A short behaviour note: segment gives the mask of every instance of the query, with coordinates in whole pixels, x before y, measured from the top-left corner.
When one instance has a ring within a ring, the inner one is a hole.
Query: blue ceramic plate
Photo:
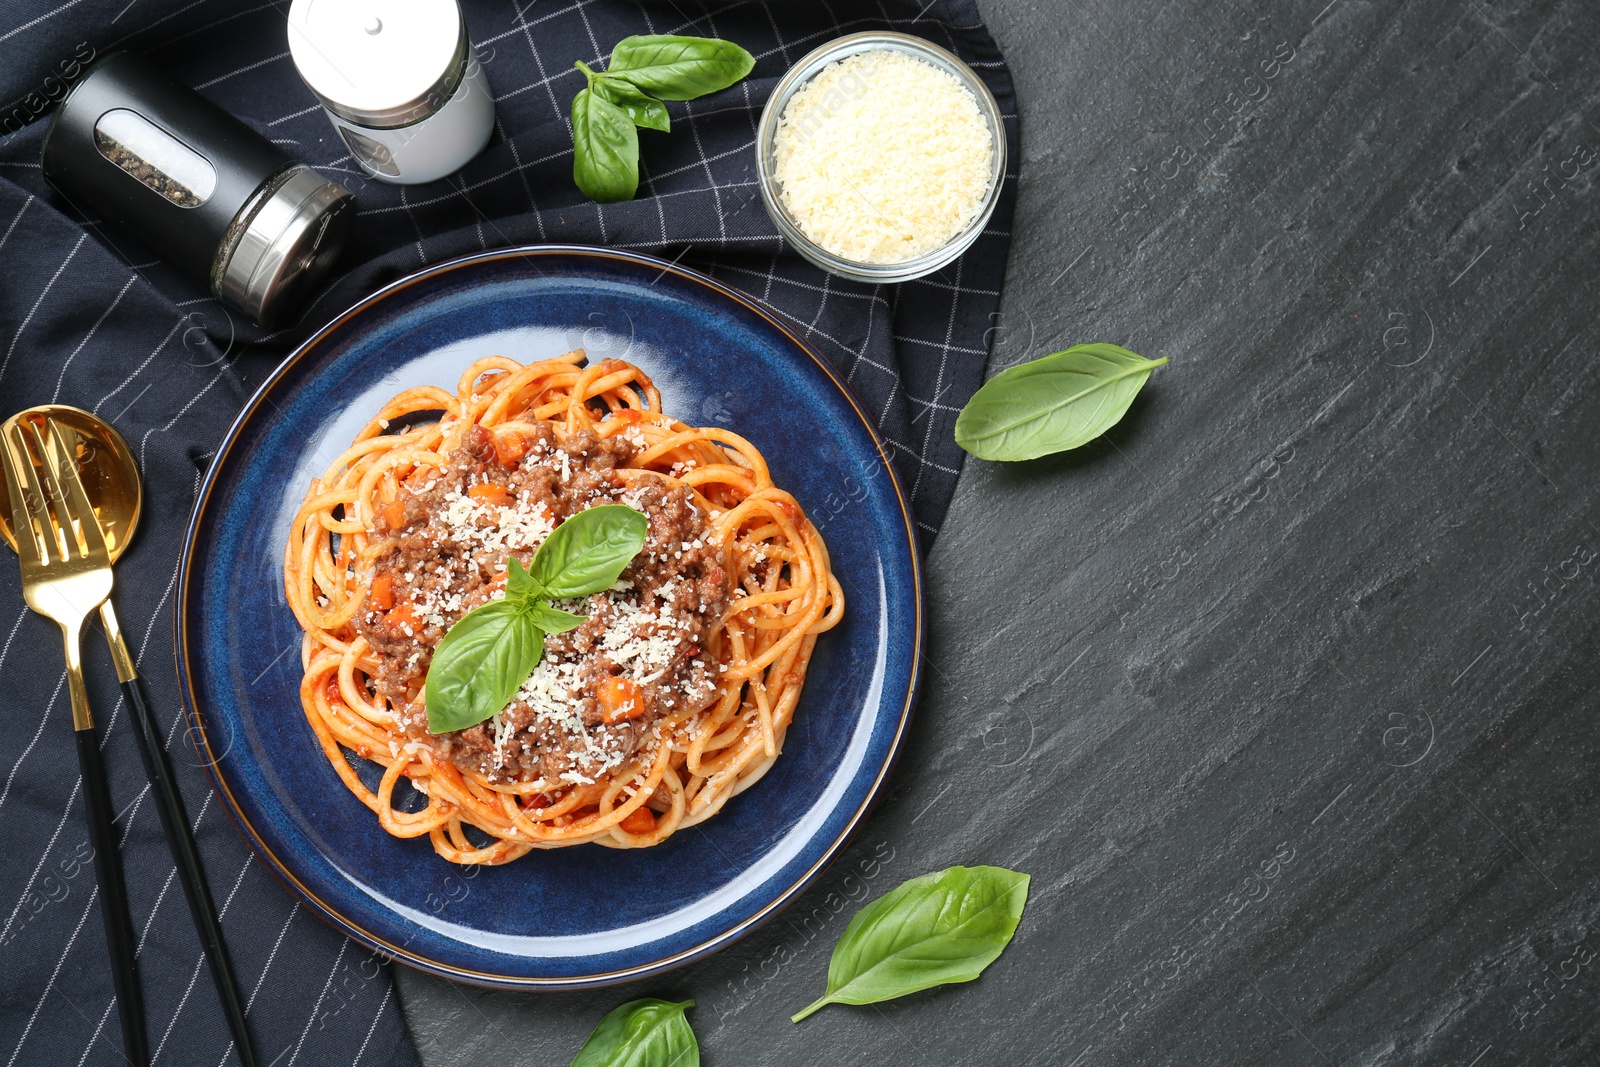
[[[364,945],[436,974],[489,986],[571,988],[627,981],[696,959],[747,933],[799,894],[845,844],[880,790],[900,744],[915,695],[922,633],[921,577],[907,504],[880,441],[857,403],[824,361],[753,300],[692,271],[643,255],[574,247],[537,247],[479,254],[436,266],[388,286],[337,318],[298,349],[255,394],[229,432],[203,483],[182,559],[177,619],[179,666],[191,721],[220,798],[262,859],[315,911]],[[299,707],[300,631],[283,597],[283,542],[303,493],[387,397],[422,383],[450,388],[469,361],[497,352],[528,362],[583,345],[594,358],[623,357],[641,366],[659,385],[666,411],[690,423],[723,425],[750,439],[769,459],[775,481],[793,492],[824,535],[848,602],[844,623],[820,639],[782,756],[765,777],[705,824],[648,850],[620,851],[589,845],[533,853],[501,868],[463,869],[436,857],[428,841],[392,839],[329,768]]]

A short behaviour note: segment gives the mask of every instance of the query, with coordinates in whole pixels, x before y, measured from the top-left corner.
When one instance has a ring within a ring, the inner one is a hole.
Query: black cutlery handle
[[[112,965],[114,987],[124,1042],[124,1057],[136,1067],[145,1067],[150,1059],[135,958],[136,940],[130,916],[107,781],[95,730],[91,727],[75,731],[102,915]]]
[[[222,929],[203,872],[199,854],[158,728],[146,702],[137,675],[122,682],[123,693],[132,712],[147,773],[156,800],[157,808],[213,979],[240,1060],[244,1067],[258,1067],[246,1023],[245,1009],[226,951]]]

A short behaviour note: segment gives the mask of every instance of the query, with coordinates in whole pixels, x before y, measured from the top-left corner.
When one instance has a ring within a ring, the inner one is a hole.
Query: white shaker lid
[[[463,19],[456,0],[293,0],[288,18],[288,37],[292,58],[302,78],[332,112],[356,123],[380,129],[402,126],[426,117],[445,103],[460,83],[468,45]]]

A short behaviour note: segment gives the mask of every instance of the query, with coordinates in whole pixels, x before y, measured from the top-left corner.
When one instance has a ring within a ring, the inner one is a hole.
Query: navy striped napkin
[[[843,33],[885,27],[918,34],[958,53],[988,81],[1007,116],[1012,161],[1020,159],[1011,79],[971,0],[727,3],[530,0],[466,1],[469,32],[497,98],[498,127],[487,151],[449,180],[405,189],[363,180],[288,60],[283,0],[0,0],[0,415],[45,401],[75,404],[108,417],[132,443],[145,478],[148,510],[139,535],[118,569],[118,609],[166,732],[264,1060],[275,1066],[415,1063],[386,965],[319,922],[254,861],[215,800],[184,732],[172,660],[172,595],[182,532],[203,467],[250,390],[300,339],[365,293],[416,268],[464,253],[517,243],[592,243],[654,252],[706,271],[774,306],[842,372],[891,442],[926,545],[938,528],[962,463],[950,435],[955,413],[981,382],[1009,244],[1013,191],[1009,188],[987,232],[961,260],[923,282],[873,287],[832,279],[784,248],[758,199],[751,142],[760,108],[779,76],[808,50]],[[37,158],[50,108],[85,60],[122,47],[141,51],[304,161],[343,180],[359,197],[358,230],[335,279],[292,328],[263,334],[119,233],[66,208],[42,181]],[[0,1066],[122,1063],[72,743],[56,627],[23,608],[17,568],[0,554],[0,953]],[[155,1062],[220,1067],[235,1060],[149,795],[104,644],[91,632],[84,641],[92,697],[117,805]],[[571,182],[570,101],[582,82],[573,60],[598,61],[624,35],[654,32],[730,37],[757,55],[755,73],[738,87],[705,100],[673,105],[673,135],[645,137],[639,199],[601,208],[582,199]]]

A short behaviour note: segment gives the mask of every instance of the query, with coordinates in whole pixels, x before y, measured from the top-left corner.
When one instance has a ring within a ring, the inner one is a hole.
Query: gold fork
[[[43,433],[37,425],[8,424],[0,434],[0,462],[4,463],[26,602],[34,611],[57,622],[63,633],[70,697],[100,900],[124,1041],[124,1056],[136,1066],[148,1063],[148,1047],[134,957],[136,943],[128,907],[106,776],[90,711],[80,658],[80,638],[85,619],[106,600],[112,589],[111,563],[103,534],[97,521],[73,521],[71,514],[94,515],[72,457],[53,422],[46,421]]]

